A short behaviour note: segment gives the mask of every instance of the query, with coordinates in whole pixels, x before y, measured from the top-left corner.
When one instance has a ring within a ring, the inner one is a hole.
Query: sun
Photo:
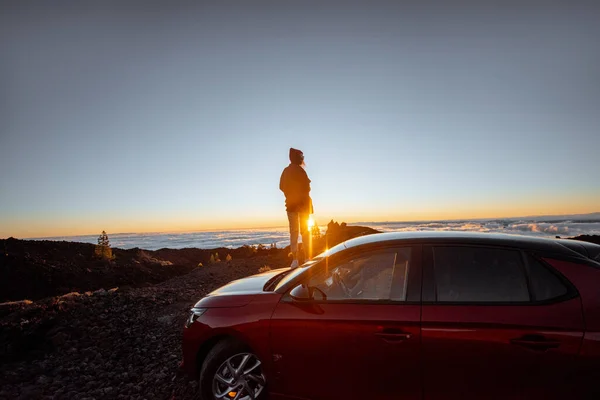
[[[312,216],[311,215],[308,219],[308,228],[311,229],[312,229],[312,228],[315,224],[315,222]]]

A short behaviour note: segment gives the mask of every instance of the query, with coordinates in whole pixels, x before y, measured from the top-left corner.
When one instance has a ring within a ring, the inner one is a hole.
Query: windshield
[[[273,290],[276,291],[283,286],[308,269],[320,261],[324,257],[318,256],[303,264],[289,273],[282,279],[281,279],[277,285]]]
[[[341,243],[329,249],[328,249],[318,255],[300,266],[294,270],[293,270],[280,280],[276,287],[272,290],[277,291],[281,287],[285,285],[289,282],[293,280],[302,273],[323,259],[329,257],[334,254],[346,248],[345,247],[344,243]]]

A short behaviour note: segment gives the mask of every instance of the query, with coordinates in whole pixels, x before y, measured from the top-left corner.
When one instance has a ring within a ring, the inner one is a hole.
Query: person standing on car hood
[[[285,203],[289,224],[291,251],[293,258],[291,268],[295,268],[299,265],[298,248],[298,242],[299,232],[302,236],[302,241],[305,254],[308,259],[312,258],[310,242],[310,233],[308,227],[308,221],[309,217],[313,212],[312,200],[309,194],[311,189],[310,186],[311,181],[306,173],[303,152],[294,148],[290,148],[289,153],[290,164],[284,169],[281,175],[279,188],[285,194]]]

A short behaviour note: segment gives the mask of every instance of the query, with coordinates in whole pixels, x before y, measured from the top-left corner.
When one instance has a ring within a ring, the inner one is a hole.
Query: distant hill
[[[586,221],[593,220],[600,220],[600,212],[593,212],[595,213],[581,214],[554,215],[542,216],[538,216],[522,217],[521,219],[526,219],[536,221],[551,221],[574,220]],[[520,218],[508,218],[511,219],[518,219]]]
[[[572,239],[577,240],[584,241],[600,245],[600,235],[580,235],[580,236],[569,238]]]
[[[344,241],[357,237],[382,232],[369,227],[352,225],[347,225],[344,221],[340,224],[331,220],[327,226],[327,231],[321,238],[313,243],[314,255],[319,254],[327,248],[330,248]]]

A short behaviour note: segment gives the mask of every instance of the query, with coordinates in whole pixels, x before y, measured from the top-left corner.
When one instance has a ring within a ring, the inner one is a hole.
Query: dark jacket
[[[313,210],[312,201],[309,195],[310,189],[310,180],[304,168],[296,164],[291,163],[283,171],[281,175],[279,189],[285,194],[286,200],[286,211],[291,212],[299,212],[312,214]]]

